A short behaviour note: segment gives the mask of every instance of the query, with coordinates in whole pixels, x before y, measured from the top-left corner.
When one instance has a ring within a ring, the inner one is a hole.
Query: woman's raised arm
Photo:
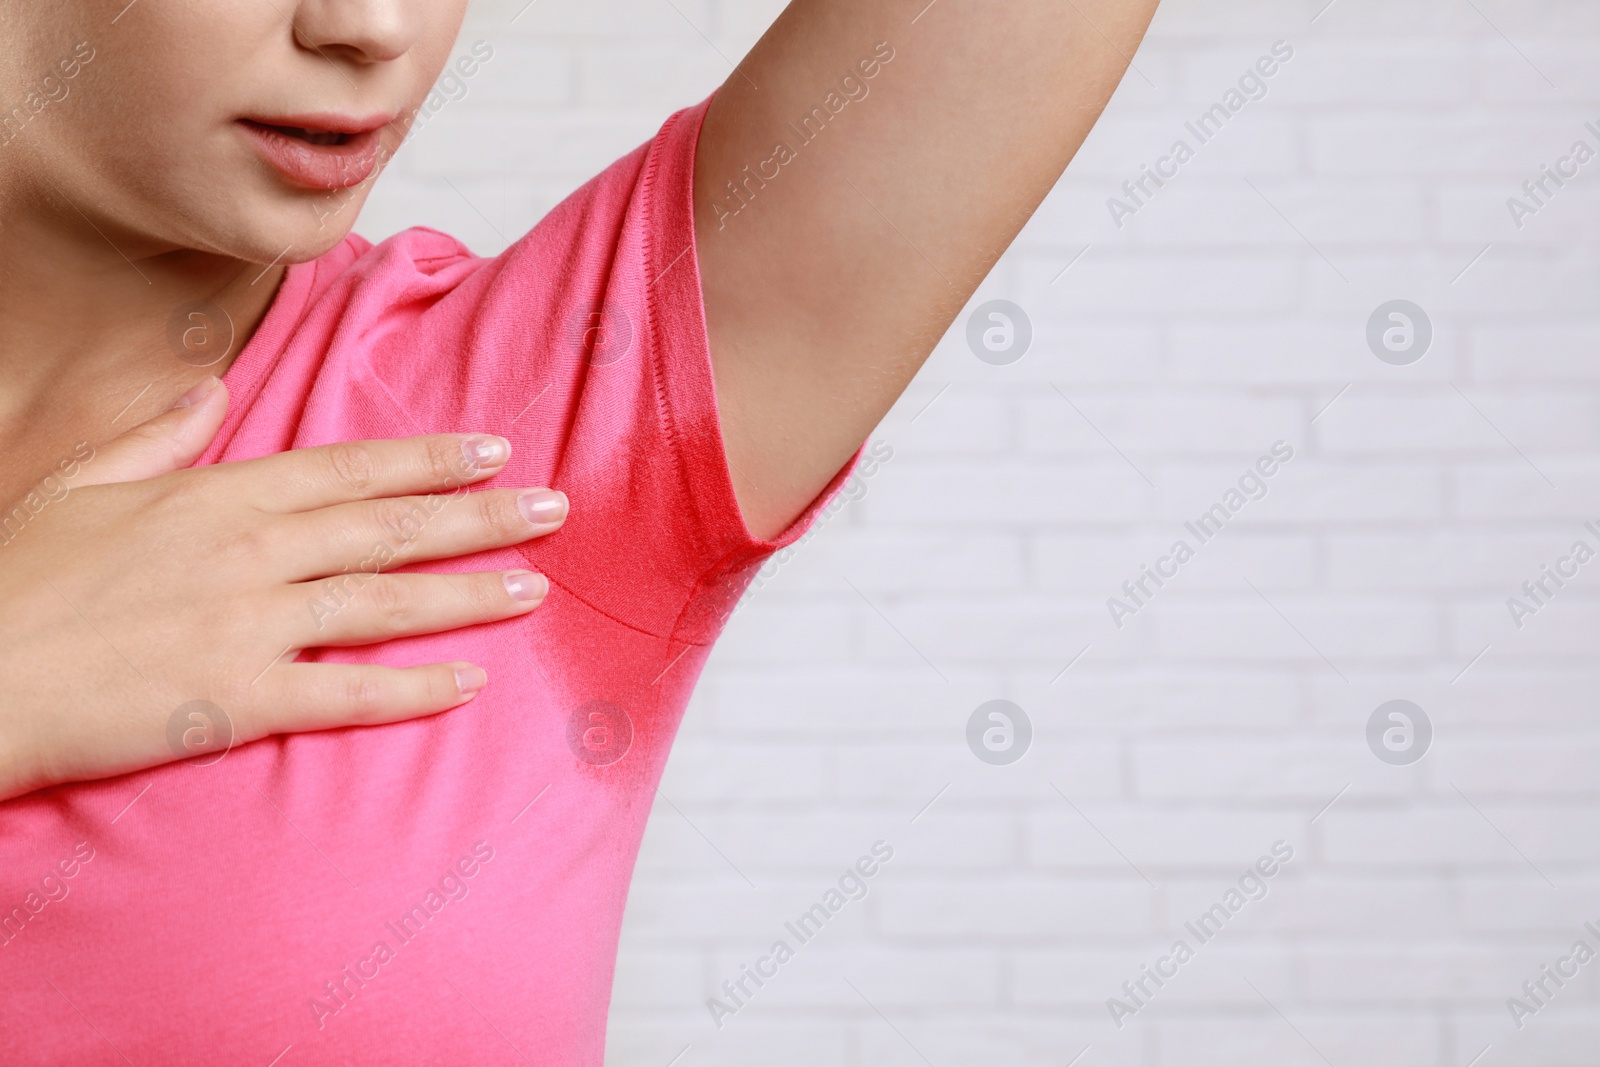
[[[696,228],[717,391],[735,486],[747,523],[758,536],[778,533],[804,509],[889,409],[993,264],[1054,184],[1103,110],[1148,26],[1158,0],[794,0],[719,91],[705,120],[696,164]]]

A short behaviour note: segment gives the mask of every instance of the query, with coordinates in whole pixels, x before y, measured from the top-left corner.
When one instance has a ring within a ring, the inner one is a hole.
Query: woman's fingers
[[[441,632],[522,615],[538,607],[549,589],[544,576],[523,570],[459,574],[346,574],[290,587],[285,595],[293,600],[286,609],[303,611],[304,629],[296,629],[296,643],[302,647],[330,647],[366,645],[401,637]]]
[[[202,380],[180,398],[172,408],[104,444],[97,446],[93,458],[83,463],[78,474],[71,479],[73,487],[152,478],[188,467],[204,452],[222,423],[228,404],[227,389],[219,379],[213,376]]]
[[[166,708],[130,715],[124,671],[128,663],[164,663],[175,689],[222,694],[239,744],[272,734],[397,722],[463,705],[485,684],[484,672],[467,662],[414,667],[276,662],[263,673],[259,657],[268,649],[352,646],[517,618],[538,606],[549,586],[541,576],[525,571],[460,574],[394,574],[391,570],[413,560],[460,556],[519,543],[561,527],[567,504],[560,493],[506,489],[465,490],[503,471],[510,445],[488,435],[456,434],[335,445],[189,470],[216,434],[227,411],[227,390],[210,378],[173,408],[90,452],[79,448],[73,475],[54,478],[23,516],[33,536],[10,536],[0,583],[0,677],[15,681],[13,699],[0,701],[0,800],[40,786],[125,773],[184,756],[166,745]],[[73,599],[64,606],[92,620],[96,640],[86,647],[74,628],[40,625],[38,596],[63,607],[35,588],[41,573]],[[54,714],[67,701],[75,715]],[[85,491],[62,493],[61,481]]]
[[[492,489],[477,492],[416,497],[402,497],[346,504],[281,518],[284,536],[280,543],[293,546],[293,558],[285,561],[288,579],[298,581],[319,578],[346,570],[372,573],[412,562],[454,557],[515,544],[556,531],[566,519],[568,504],[565,495],[548,489]]]
[[[260,458],[217,466],[218,475],[241,485],[241,496],[260,509],[271,512],[302,512],[350,502],[410,494],[448,492],[490,478],[502,469],[510,456],[510,444],[501,437],[479,434],[439,434],[388,440],[367,440],[304,448]]]
[[[361,664],[291,663],[274,666],[256,683],[260,693],[250,714],[234,724],[236,745],[270,735],[397,722],[441,712],[469,701],[486,683],[486,673],[471,663],[459,662],[398,668]]]

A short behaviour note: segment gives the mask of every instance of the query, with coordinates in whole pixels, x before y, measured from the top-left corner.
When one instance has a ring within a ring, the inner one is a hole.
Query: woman
[[[414,228],[374,248],[347,230],[447,60],[465,0],[293,0],[271,4],[7,0],[0,214],[0,386],[5,496],[15,498],[0,559],[0,662],[11,693],[0,719],[0,924],[8,1053],[20,1062],[599,1063],[622,903],[654,787],[695,676],[737,596],[763,559],[798,536],[989,268],[1051,187],[1105,104],[1152,14],[1155,0],[795,1],[712,99],[670,117],[654,139],[589,183],[498,258],[480,260],[444,234]]]

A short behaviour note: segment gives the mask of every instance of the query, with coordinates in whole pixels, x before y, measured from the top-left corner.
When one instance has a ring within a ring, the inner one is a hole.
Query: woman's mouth
[[[327,119],[303,124],[289,120],[239,119],[238,124],[266,161],[291,182],[310,189],[337,190],[360,184],[372,175],[377,166],[381,128],[388,123],[382,120]]]
[[[327,130],[320,130],[294,126],[280,126],[262,123],[266,128],[292,137],[296,137],[315,145],[337,145],[345,143],[351,135]]]

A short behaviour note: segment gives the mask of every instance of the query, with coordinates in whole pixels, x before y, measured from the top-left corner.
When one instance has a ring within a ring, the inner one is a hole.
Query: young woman
[[[712,99],[669,117],[656,137],[587,184],[502,255],[482,260],[442,233],[416,228],[373,248],[348,229],[450,53],[466,0],[0,0],[0,496],[17,502],[0,521],[0,834],[0,1043],[16,1063],[598,1063],[624,896],[654,787],[695,676],[737,595],[764,557],[794,538],[1081,143],[1137,47],[1156,0],[796,0]]]

